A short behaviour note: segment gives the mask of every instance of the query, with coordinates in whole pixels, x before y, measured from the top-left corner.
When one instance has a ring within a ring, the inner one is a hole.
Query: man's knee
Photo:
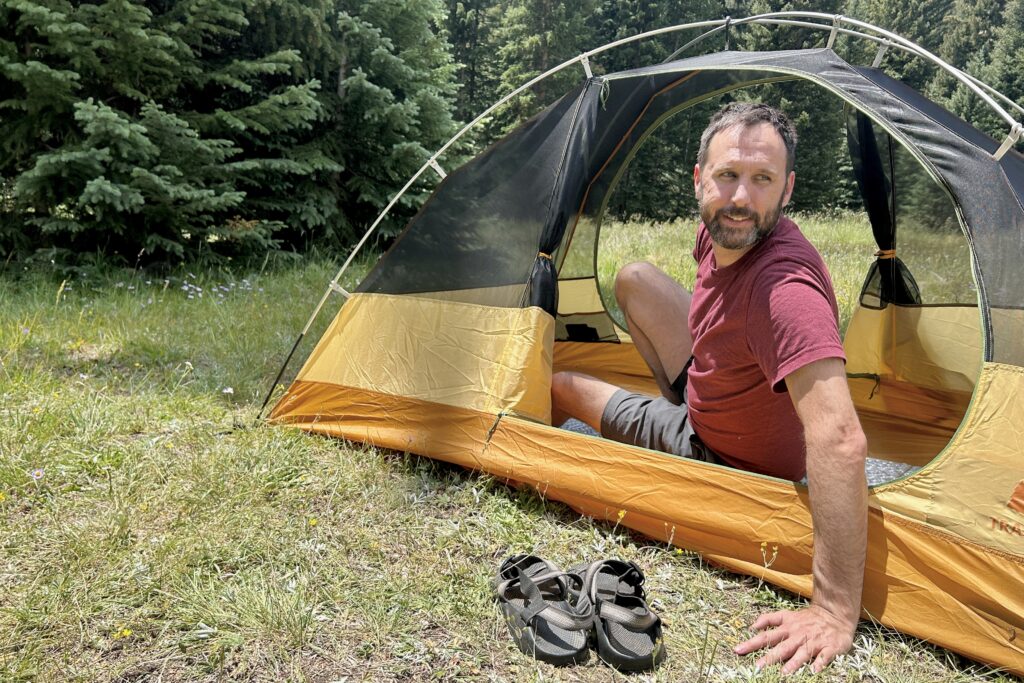
[[[664,276],[663,272],[651,263],[641,261],[629,263],[616,273],[614,285],[615,296],[621,308],[626,308],[631,299],[649,289],[656,278]]]
[[[624,311],[628,311],[631,301],[641,300],[650,295],[655,286],[660,280],[668,278],[666,272],[655,265],[646,261],[635,261],[624,266],[615,275],[615,300]]]
[[[570,372],[557,372],[552,375],[551,386],[551,393],[553,402],[561,404],[565,402],[567,395],[571,388],[571,381]]]

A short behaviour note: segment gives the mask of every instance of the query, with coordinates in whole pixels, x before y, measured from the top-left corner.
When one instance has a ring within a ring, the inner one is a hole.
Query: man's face
[[[718,132],[710,141],[704,167],[696,166],[694,170],[694,185],[699,204],[701,217],[716,244],[726,249],[746,251],[770,233],[778,221],[783,207],[789,202],[795,178],[794,172],[786,173],[786,152],[783,140],[770,124],[764,123],[746,127],[737,125]]]

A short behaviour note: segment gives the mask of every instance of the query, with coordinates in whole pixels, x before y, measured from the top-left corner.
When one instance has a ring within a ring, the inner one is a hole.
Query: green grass
[[[167,279],[130,272],[95,273],[73,279],[11,266],[0,277],[0,661],[1,681],[145,681],[612,680],[715,681],[755,679],[751,659],[736,658],[730,651],[760,610],[798,604],[786,594],[706,565],[698,556],[632,536],[622,528],[593,522],[526,490],[415,456],[384,451],[253,423],[264,391],[336,267],[320,261],[262,272],[182,271]],[[565,567],[585,558],[615,555],[638,561],[647,572],[650,595],[667,625],[668,662],[654,676],[620,676],[597,662],[561,671],[525,658],[512,644],[489,594],[488,579],[502,557],[525,550],[546,555]],[[1009,681],[937,648],[874,625],[861,625],[855,650],[816,681]],[[314,341],[337,308],[336,297],[309,335]],[[777,681],[777,670],[755,680]]]

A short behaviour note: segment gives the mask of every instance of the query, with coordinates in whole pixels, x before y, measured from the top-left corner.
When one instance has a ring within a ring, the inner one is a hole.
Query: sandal
[[[523,652],[541,661],[560,666],[585,662],[589,655],[588,634],[593,622],[593,611],[588,607],[582,610],[570,603],[570,595],[578,595],[582,584],[579,576],[563,572],[551,562],[532,555],[515,555],[504,560],[494,581],[494,590],[513,639]]]
[[[569,570],[582,576],[583,589],[578,598],[578,607],[593,610],[598,654],[602,660],[617,669],[625,671],[637,671],[652,670],[665,658],[666,650],[663,642],[661,620],[647,605],[643,585],[645,577],[636,563],[610,559],[582,565]]]

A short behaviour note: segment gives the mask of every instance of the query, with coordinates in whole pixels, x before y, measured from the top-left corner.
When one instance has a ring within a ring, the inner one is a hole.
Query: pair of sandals
[[[539,660],[561,666],[586,662],[592,643],[603,661],[622,671],[644,671],[654,669],[666,656],[660,619],[645,603],[644,575],[635,563],[611,559],[582,564],[565,573],[548,560],[532,555],[513,555],[502,562],[493,585],[498,602],[514,640],[523,652]]]

